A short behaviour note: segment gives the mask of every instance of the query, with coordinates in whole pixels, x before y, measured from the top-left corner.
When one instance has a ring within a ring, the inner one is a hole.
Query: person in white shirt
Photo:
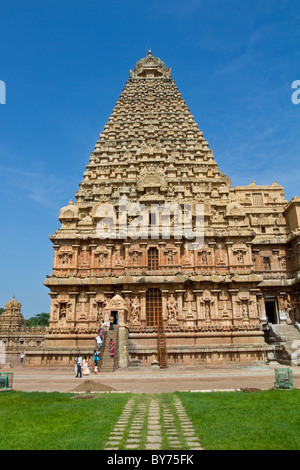
[[[83,365],[82,359],[80,354],[78,354],[76,358],[77,370],[76,378],[80,377],[81,379],[82,377],[82,363]]]
[[[97,345],[97,349],[100,350],[102,346],[102,340],[100,336],[98,335],[96,338]]]

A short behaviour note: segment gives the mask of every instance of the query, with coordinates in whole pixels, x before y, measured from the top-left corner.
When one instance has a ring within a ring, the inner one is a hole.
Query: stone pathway
[[[158,397],[151,398],[149,402],[141,401],[138,396],[133,396],[128,402],[125,407],[107,441],[104,450],[171,450],[175,449],[190,450],[202,450],[200,443],[192,423],[187,414],[179,398],[174,395],[172,403],[165,403]]]

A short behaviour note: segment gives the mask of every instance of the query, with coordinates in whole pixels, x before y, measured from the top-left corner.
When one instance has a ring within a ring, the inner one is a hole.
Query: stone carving
[[[97,307],[97,322],[101,324],[104,320],[104,309],[106,305],[106,302],[104,301],[98,301],[96,305]]]
[[[169,300],[167,301],[168,319],[170,321],[175,321],[177,320],[178,312],[178,302],[171,296]]]
[[[137,296],[131,302],[130,304],[131,308],[131,314],[130,318],[132,323],[136,323],[139,322],[140,318],[140,316],[141,306]]]
[[[205,301],[204,305],[205,315],[205,319],[207,320],[211,320],[211,310],[210,301]]]
[[[242,306],[242,314],[244,318],[247,318],[248,316],[248,307],[246,303],[243,303]]]

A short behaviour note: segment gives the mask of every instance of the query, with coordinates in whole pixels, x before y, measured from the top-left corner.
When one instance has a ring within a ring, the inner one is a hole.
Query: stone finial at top
[[[147,78],[164,77],[171,77],[171,68],[168,69],[162,60],[158,58],[153,56],[151,49],[150,48],[146,57],[141,59],[137,62],[135,66],[134,71],[129,70],[130,78],[136,78],[143,77]]]

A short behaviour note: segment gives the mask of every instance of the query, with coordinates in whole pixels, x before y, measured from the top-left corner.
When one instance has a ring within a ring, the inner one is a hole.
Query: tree
[[[5,309],[4,308],[0,308],[0,316],[4,311]]]
[[[48,313],[39,313],[41,314],[36,314],[36,315],[26,320],[25,319],[26,325],[27,326],[31,327],[36,326],[48,326],[49,324],[50,314]]]

